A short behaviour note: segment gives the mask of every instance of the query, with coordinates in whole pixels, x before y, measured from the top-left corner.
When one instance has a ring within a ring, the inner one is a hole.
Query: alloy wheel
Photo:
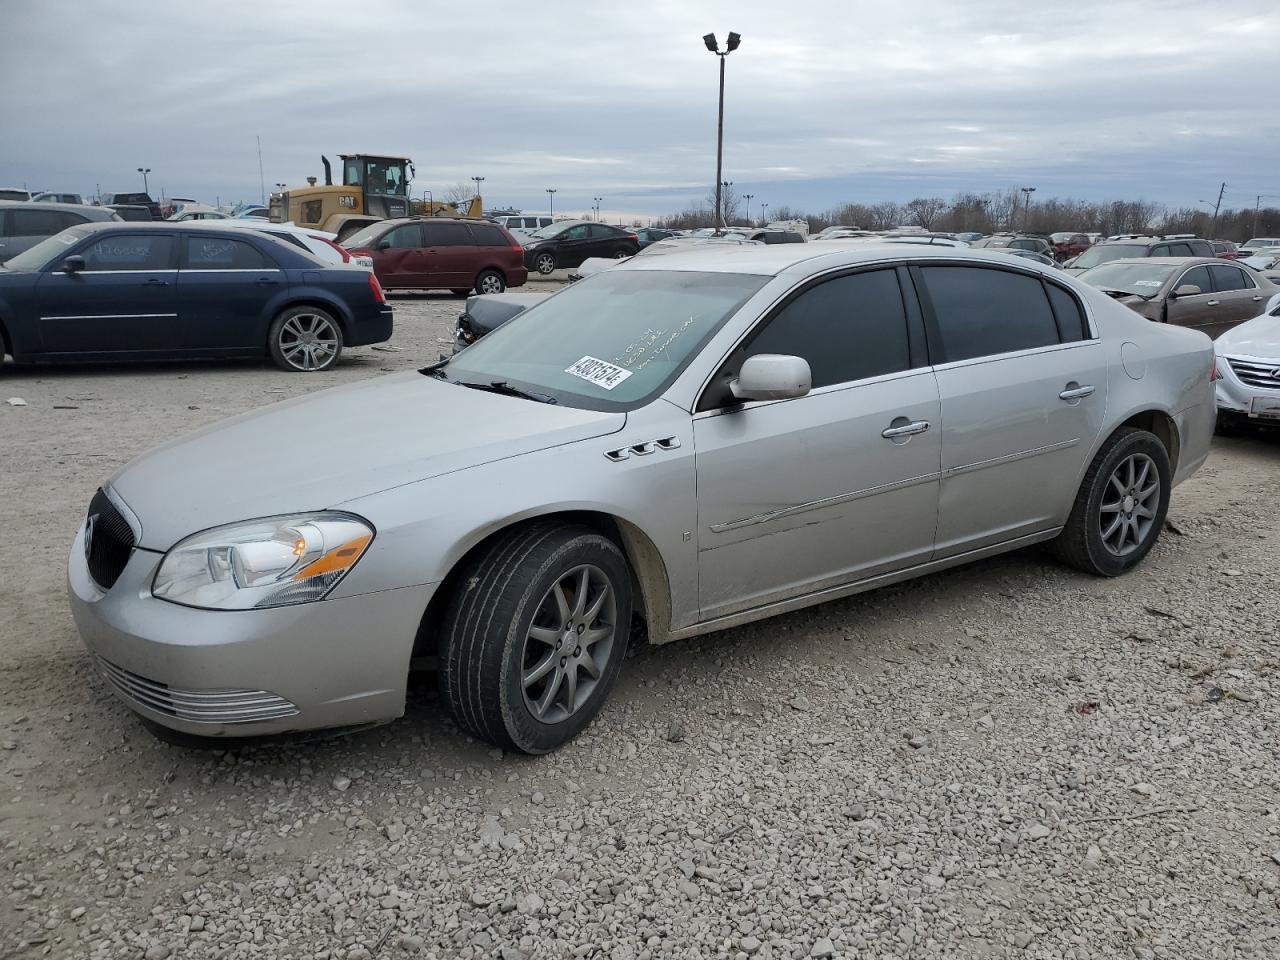
[[[503,292],[504,285],[500,277],[495,274],[490,273],[482,277],[480,281],[480,292],[483,294],[494,294]]]
[[[1160,503],[1161,490],[1159,472],[1152,458],[1142,453],[1136,453],[1127,457],[1118,464],[1108,480],[1100,508],[1099,524],[1102,542],[1111,554],[1118,557],[1127,556],[1144,544],[1151,533]]]
[[[339,349],[340,336],[332,321],[326,317],[309,313],[301,313],[291,317],[282,325],[279,336],[279,350],[287,363],[299,370],[310,371],[323,369],[332,363]]]
[[[555,268],[555,259],[549,254],[543,254],[537,258],[535,262],[536,268],[540,274],[547,275],[553,272]]]
[[[608,576],[597,565],[585,564],[573,568],[559,576],[540,602],[525,641],[521,664],[521,680],[525,704],[535,719],[548,724],[558,723],[570,717],[589,700],[607,665],[617,637],[616,595]]]

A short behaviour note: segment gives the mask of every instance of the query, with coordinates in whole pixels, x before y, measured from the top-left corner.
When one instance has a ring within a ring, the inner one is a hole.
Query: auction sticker
[[[599,359],[589,356],[585,356],[567,368],[565,372],[608,390],[612,390],[626,379],[632,375],[631,371]]]
[[[1134,285],[1146,287],[1162,287],[1165,281],[1140,280],[1134,281]]]

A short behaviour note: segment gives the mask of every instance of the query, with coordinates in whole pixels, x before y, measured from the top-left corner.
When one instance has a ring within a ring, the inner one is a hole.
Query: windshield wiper
[[[473,389],[502,394],[554,405],[558,403],[556,399],[549,395],[523,390],[512,386],[505,380],[494,380],[486,383],[481,383],[462,381],[456,381],[459,385]]]
[[[1155,295],[1145,295],[1131,291],[1112,288],[1100,287],[1098,289],[1114,298],[1118,298],[1126,296],[1133,296],[1146,301],[1150,300]]]

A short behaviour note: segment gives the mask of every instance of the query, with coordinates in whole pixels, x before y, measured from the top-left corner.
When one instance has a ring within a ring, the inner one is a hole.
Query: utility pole
[[[550,211],[549,212],[550,217],[554,220],[554,194],[558,191],[554,188],[547,188],[546,191],[549,196]]]
[[[1024,213],[1023,232],[1025,233],[1028,227],[1029,217],[1029,206],[1031,193],[1035,192],[1036,187],[1024,187],[1020,188],[1024,195],[1025,200],[1024,205]]]
[[[261,204],[266,205],[265,178],[263,172],[263,167],[261,147],[260,136],[256,136],[260,176]]]
[[[1226,186],[1225,181],[1221,183],[1217,200],[1215,204],[1209,239],[1213,239],[1217,234],[1216,226],[1218,219],[1221,205]]]

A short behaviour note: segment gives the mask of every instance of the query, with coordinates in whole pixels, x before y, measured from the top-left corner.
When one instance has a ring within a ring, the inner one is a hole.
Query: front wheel
[[[343,346],[341,327],[333,316],[320,308],[307,306],[289,308],[279,315],[270,327],[268,344],[271,357],[278,367],[289,372],[316,372],[329,369],[336,363]]]
[[[1135,567],[1156,543],[1168,509],[1171,487],[1171,472],[1167,449],[1153,433],[1135,428],[1122,428],[1104,443],[1086,473],[1066,526],[1050,546],[1061,560],[1081,570],[1101,576],[1117,576]]]
[[[543,522],[517,529],[499,538],[464,571],[444,622],[439,679],[442,696],[461,728],[502,748],[533,754],[547,753],[576,736],[598,712],[620,670],[628,638],[631,613],[631,577],[626,559],[614,542],[586,527]]]
[[[556,260],[553,254],[546,252],[538,255],[534,261],[534,267],[539,274],[544,276],[549,275],[556,269]]]
[[[624,248],[617,248],[613,254],[613,258],[619,260],[627,258],[634,255],[630,251]]]
[[[502,274],[495,270],[485,270],[478,275],[475,285],[475,289],[478,294],[496,294],[504,292],[506,288],[506,284]]]

